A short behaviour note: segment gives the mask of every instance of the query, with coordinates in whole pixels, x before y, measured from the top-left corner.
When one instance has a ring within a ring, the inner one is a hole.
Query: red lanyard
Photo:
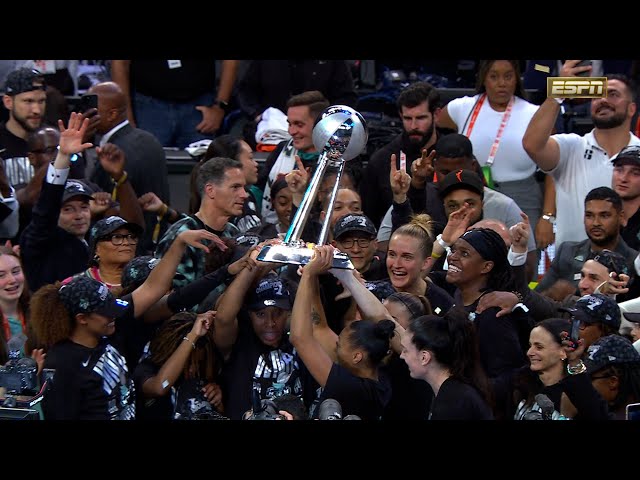
[[[503,133],[512,111],[515,97],[512,96],[505,111],[494,141],[490,150],[490,152],[485,165],[491,166],[494,162],[495,158]],[[466,135],[469,139],[474,125],[480,110],[486,98],[486,93],[482,96],[475,105]]]

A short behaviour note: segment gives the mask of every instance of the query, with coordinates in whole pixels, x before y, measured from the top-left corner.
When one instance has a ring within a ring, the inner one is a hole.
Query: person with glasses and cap
[[[634,349],[631,343],[625,338],[615,334],[611,334],[600,338],[587,348],[584,355],[584,362],[593,386],[603,398],[607,401],[611,418],[617,420],[625,420],[626,406],[627,404],[640,402],[640,353]]]
[[[140,225],[129,222],[118,216],[111,216],[95,223],[90,231],[89,253],[90,257],[89,266],[86,270],[78,275],[84,275],[102,282],[112,291],[116,289],[115,294],[120,291],[124,265],[134,258],[138,241],[143,230]]]

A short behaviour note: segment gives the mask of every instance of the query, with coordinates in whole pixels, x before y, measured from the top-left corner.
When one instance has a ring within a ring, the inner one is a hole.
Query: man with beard
[[[559,245],[554,259],[550,267],[534,290],[541,292],[547,290],[556,284],[557,280],[565,280],[576,285],[580,279],[583,266],[588,259],[593,257],[595,252],[609,250],[619,253],[625,258],[630,272],[635,272],[634,260],[639,253],[627,245],[620,234],[620,228],[624,221],[623,203],[620,197],[615,191],[608,187],[599,187],[590,191],[587,195],[584,202],[584,229],[588,238],[582,241],[567,241]]]
[[[406,158],[404,169],[408,174],[412,174],[411,168],[412,163],[421,157],[423,149],[429,154],[434,147],[438,138],[438,133],[435,128],[436,118],[440,111],[440,96],[438,91],[430,84],[426,82],[417,82],[410,85],[399,94],[397,101],[398,112],[402,119],[404,131],[386,145],[373,154],[366,168],[360,191],[363,203],[363,211],[377,227],[392,203],[393,196],[389,182],[391,154],[395,155],[397,167],[401,168],[403,158]]]
[[[0,126],[0,149],[4,149],[0,155],[4,160],[4,168],[11,185],[18,190],[26,185],[33,175],[33,169],[28,158],[27,135],[38,129],[42,123],[46,105],[46,86],[43,75],[39,71],[34,69],[22,68],[9,73],[5,86],[5,93],[3,97],[3,103],[9,112],[9,118],[6,123]]]
[[[584,211],[584,206],[581,200],[588,192],[597,187],[611,185],[613,166],[611,162],[624,147],[630,145],[640,145],[640,139],[631,133],[631,120],[636,111],[635,88],[630,79],[623,75],[609,75],[607,85],[607,97],[593,99],[591,103],[591,117],[595,128],[583,137],[573,133],[551,135],[563,99],[547,98],[540,107],[531,120],[523,138],[523,147],[541,169],[552,176],[556,187],[556,246],[566,241],[584,241],[586,233],[579,221]],[[591,70],[590,66],[577,67],[579,60],[566,60],[560,73],[561,77],[569,77]]]

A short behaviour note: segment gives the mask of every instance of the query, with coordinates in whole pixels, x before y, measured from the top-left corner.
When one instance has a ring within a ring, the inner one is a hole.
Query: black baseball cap
[[[125,289],[132,285],[140,286],[147,279],[153,269],[158,263],[160,259],[150,255],[141,256],[135,257],[127,263],[123,269],[121,279],[121,287]]]
[[[95,250],[95,246],[98,240],[120,228],[125,228],[134,234],[141,235],[143,231],[143,228],[137,224],[129,222],[118,216],[111,216],[97,221],[90,230],[89,238],[90,238],[89,244],[91,255]]]
[[[46,83],[43,74],[36,69],[28,68],[20,68],[9,73],[5,83],[5,94],[7,95],[14,96],[19,94],[36,90],[41,90],[46,91]]]
[[[333,232],[334,239],[337,239],[347,232],[362,232],[372,237],[377,236],[377,230],[374,224],[366,215],[360,214],[348,214],[341,217],[336,221]]]
[[[471,141],[464,135],[457,133],[451,133],[440,137],[435,145],[436,157],[457,158],[462,157],[473,158],[473,149]]]
[[[619,307],[615,300],[603,294],[595,293],[594,294],[586,295],[577,300],[574,308],[567,308],[563,307],[558,310],[569,312],[572,316],[579,319],[586,324],[602,323],[611,327],[617,331],[620,327],[621,323],[621,312]]]
[[[590,345],[585,353],[584,362],[587,368],[587,372],[590,374],[600,370],[610,365],[630,363],[633,364],[640,363],[640,354],[629,340],[622,336],[617,334],[611,334],[600,338]]]
[[[128,307],[129,303],[126,300],[116,299],[105,284],[87,276],[82,274],[73,277],[58,290],[58,294],[60,299],[72,316],[74,316],[79,313],[96,313],[109,318],[117,318],[123,314]]]
[[[273,306],[287,310],[291,310],[291,303],[289,291],[283,281],[277,275],[268,275],[260,280],[255,289],[251,290],[246,300],[246,306],[249,311],[254,311]]]
[[[93,190],[85,183],[79,180],[73,179],[68,179],[66,182],[62,199],[62,204],[66,203],[66,202],[74,197],[81,197],[87,200],[91,200],[92,198]]]
[[[479,194],[482,198],[484,195],[484,185],[482,180],[476,172],[469,170],[459,170],[448,173],[439,184],[439,193],[441,198],[443,198],[451,192],[458,189],[463,189],[472,191]]]
[[[640,165],[640,145],[629,145],[631,146],[624,147],[612,161],[614,166],[619,165],[623,165],[627,164],[632,165]]]

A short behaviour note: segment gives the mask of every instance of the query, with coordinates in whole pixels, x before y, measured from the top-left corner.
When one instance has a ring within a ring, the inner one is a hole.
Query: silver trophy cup
[[[282,243],[263,247],[257,258],[261,261],[303,265],[309,262],[314,252],[313,246],[301,240],[300,238],[325,173],[328,167],[337,167],[337,176],[329,200],[324,221],[316,245],[324,245],[328,238],[331,216],[345,163],[359,155],[366,146],[368,135],[366,123],[361,114],[350,107],[342,105],[335,105],[329,107],[322,112],[313,130],[312,136],[314,145],[320,153],[316,170],[310,181],[301,203]],[[346,253],[335,251],[333,267],[347,269],[355,268]]]

